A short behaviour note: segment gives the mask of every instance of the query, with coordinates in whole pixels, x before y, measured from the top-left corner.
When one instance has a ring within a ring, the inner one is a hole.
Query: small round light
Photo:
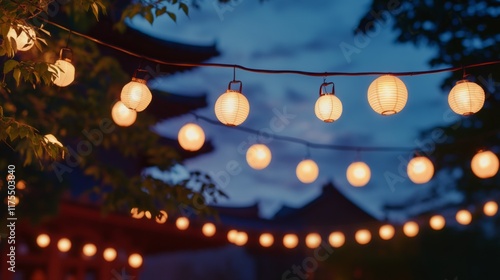
[[[349,165],[349,166],[347,170],[346,175],[348,181],[352,186],[357,187],[362,187],[366,185],[369,181],[371,177],[371,173],[370,169],[366,163],[362,162],[354,162]]]
[[[118,101],[113,105],[111,113],[113,121],[119,126],[126,127],[127,127],[133,124],[136,120],[137,116],[137,112],[134,110],[130,109],[124,105],[121,101]]]
[[[274,238],[272,234],[268,233],[262,233],[259,238],[259,242],[261,246],[266,248],[272,246],[274,242]]]
[[[248,239],[248,237],[247,233],[243,232],[237,232],[236,237],[234,243],[235,244],[239,246],[243,246],[247,243]]]
[[[152,217],[152,215],[150,211],[145,211],[145,215],[147,219],[151,219]]]
[[[395,234],[395,230],[393,226],[388,224],[380,227],[379,232],[379,236],[384,240],[389,240],[393,238]]]
[[[407,172],[408,176],[413,183],[418,184],[422,184],[426,183],[430,181],[434,173],[434,166],[432,162],[426,157],[422,156],[419,156],[412,158],[408,164],[407,168]]]
[[[305,240],[306,246],[311,249],[312,249],[316,248],[320,246],[322,240],[321,236],[317,233],[310,233],[306,236]]]
[[[97,247],[93,244],[90,243],[86,244],[85,244],[82,249],[83,254],[88,257],[91,257],[95,255],[97,251]]]
[[[15,42],[17,51],[27,51],[31,49],[34,45],[36,40],[36,34],[33,28],[29,26],[20,24],[17,27],[17,32],[16,29],[12,27],[10,27],[8,32],[7,34],[7,38],[11,39],[10,41],[14,40]]]
[[[405,107],[408,96],[408,92],[405,85],[398,77],[391,75],[383,75],[374,80],[370,85],[368,89],[368,95],[367,95],[369,104],[374,111],[382,115],[390,115],[398,113]]]
[[[319,174],[319,170],[318,166],[313,160],[309,159],[304,159],[306,160],[303,160],[297,165],[296,170],[296,175],[299,180],[303,183],[308,184],[314,182],[317,178]]]
[[[115,260],[117,256],[117,251],[113,248],[106,248],[103,252],[103,257],[106,261],[111,262]]]
[[[430,218],[429,223],[432,229],[436,230],[440,230],[443,229],[446,223],[445,219],[443,216],[439,215],[435,215]]]
[[[455,113],[466,116],[471,115],[478,112],[483,107],[485,99],[485,94],[483,89],[476,83],[465,80],[459,80],[449,93],[448,98],[448,102],[450,107]]]
[[[176,225],[179,230],[186,230],[189,226],[189,220],[185,217],[178,217],[176,221]]]
[[[467,210],[461,210],[456,213],[456,218],[457,222],[461,224],[462,225],[466,225],[470,224],[472,220],[472,216],[470,212]]]
[[[132,208],[131,210],[131,214],[133,218],[137,219],[141,219],[144,215],[144,211],[140,211],[139,213],[138,208]]]
[[[332,232],[329,236],[329,242],[332,247],[337,248],[338,248],[344,245],[345,243],[345,235],[341,232]]]
[[[46,234],[40,234],[39,236],[38,234],[36,241],[37,245],[41,248],[46,248],[50,243],[50,237]]]
[[[16,188],[19,190],[24,190],[26,187],[26,182],[23,180],[19,180],[16,185]]]
[[[299,240],[297,236],[298,235],[292,234],[286,234],[283,238],[283,244],[286,248],[291,249],[297,247]]]
[[[191,151],[198,151],[203,145],[205,141],[205,134],[203,130],[199,125],[192,123],[187,123],[179,130],[178,137],[178,141],[180,145],[184,150]]]
[[[206,237],[210,237],[214,236],[216,232],[216,228],[214,224],[212,223],[205,223],[202,228],[202,232]]]
[[[136,269],[142,266],[143,262],[143,259],[141,255],[137,253],[134,253],[129,256],[128,261],[129,266]]]
[[[497,156],[493,152],[489,151],[479,151],[473,158],[471,162],[471,167],[474,174],[478,177],[483,179],[490,178],[496,175],[498,171],[499,167],[499,160]]]
[[[235,243],[237,237],[238,231],[233,229],[234,230],[230,230],[227,234],[227,238],[230,243]]]
[[[489,201],[484,205],[483,210],[485,214],[485,215],[490,216],[495,216],[498,211],[498,205],[497,203],[493,201]]]
[[[155,218],[156,222],[160,224],[164,224],[167,220],[168,219],[168,215],[165,210],[161,210],[159,211],[161,215],[160,216],[156,216]]]
[[[125,85],[122,89],[120,98],[123,103],[127,108],[140,112],[146,109],[146,108],[150,103],[152,99],[152,95],[150,89],[146,86],[146,82],[144,79],[140,79],[133,77],[131,81]]]
[[[217,100],[215,104],[215,113],[218,120],[222,123],[228,126],[236,126],[241,124],[245,121],[248,116],[250,108],[249,103],[246,97],[240,92],[228,89],[227,91],[220,96]]]
[[[272,157],[270,149],[265,145],[263,144],[254,144],[247,150],[246,157],[247,162],[252,169],[260,170],[265,168],[270,164]]]
[[[403,227],[403,231],[406,236],[409,237],[414,237],[418,234],[419,230],[419,227],[417,223],[412,221],[408,221],[410,222],[405,223]]]
[[[360,229],[362,230],[358,230],[355,234],[355,239],[360,245],[364,245],[368,244],[371,240],[371,235],[370,231],[365,229]]]
[[[333,122],[339,119],[342,114],[343,108],[342,103],[336,95],[332,94],[325,94],[320,96],[317,100],[315,104],[315,113],[317,118],[327,123]]]
[[[48,71],[54,72],[56,75],[52,78],[52,82],[56,85],[60,87],[65,87],[69,85],[74,81],[75,77],[75,70],[76,72],[74,65],[72,64],[70,60],[60,59],[58,59],[55,63],[56,69],[49,68],[50,70]]]
[[[71,248],[72,245],[70,240],[66,238],[62,238],[58,241],[57,246],[60,252],[68,252]]]

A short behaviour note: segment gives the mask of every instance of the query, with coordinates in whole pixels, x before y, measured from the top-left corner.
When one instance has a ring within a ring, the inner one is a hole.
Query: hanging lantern
[[[488,216],[495,216],[498,211],[498,205],[497,203],[493,201],[486,202],[483,208],[484,214]]]
[[[168,215],[166,211],[162,210],[160,210],[160,215],[155,217],[155,221],[160,224],[164,224],[167,220],[168,219]]]
[[[461,210],[456,213],[456,219],[459,224],[463,225],[467,225],[471,223],[472,219],[472,217],[471,213],[467,210]]]
[[[319,174],[319,170],[318,166],[313,160],[309,159],[305,159],[298,164],[296,168],[296,175],[299,180],[303,183],[308,184],[314,182],[317,178]]]
[[[448,102],[450,107],[455,113],[466,116],[471,115],[479,111],[483,107],[485,99],[485,93],[483,89],[477,84],[473,82],[468,81],[464,79],[457,82],[450,92],[448,98]]]
[[[60,87],[65,87],[69,85],[74,81],[75,75],[75,68],[72,63],[72,53],[71,49],[67,48],[62,48],[60,51],[60,57],[55,63],[55,68],[49,68],[49,72],[50,71],[56,74],[53,76],[52,81],[54,84]]]
[[[363,245],[368,244],[371,240],[371,234],[369,230],[365,229],[360,229],[362,230],[358,230],[355,234],[355,240],[359,243],[357,244]]]
[[[339,98],[335,94],[334,85],[331,81],[330,83],[323,83],[320,87],[319,93],[319,97],[315,104],[315,113],[318,118],[323,121],[329,123],[333,122],[339,119],[342,113],[343,109],[342,103]],[[324,89],[331,84],[332,86],[332,92],[325,92]]]
[[[430,218],[429,223],[432,229],[436,230],[440,230],[443,229],[446,223],[445,219],[443,216],[439,215],[435,215]]]
[[[137,112],[134,110],[132,110],[125,106],[121,101],[117,101],[113,106],[111,112],[112,118],[114,122],[118,125],[123,127],[127,127],[133,124],[136,120],[137,116]]]
[[[184,150],[191,151],[198,151],[203,145],[205,141],[205,135],[203,129],[199,125],[192,123],[188,123],[182,127],[179,131],[178,136],[178,141],[180,145]]]
[[[176,227],[180,230],[186,230],[189,226],[190,222],[189,221],[186,217],[178,217],[176,221]]]
[[[229,83],[227,91],[220,96],[217,100],[215,104],[215,113],[218,120],[222,123],[228,126],[235,126],[239,125],[245,121],[248,116],[250,108],[249,103],[247,99],[242,93],[242,85],[241,81],[236,81],[234,80]],[[231,84],[239,83],[239,90],[231,90]]]
[[[422,184],[426,183],[430,181],[434,173],[434,168],[433,164],[427,157],[421,156],[417,156],[412,158],[408,164],[407,168],[407,172],[408,176],[413,183],[418,184]]]
[[[380,227],[379,232],[381,239],[385,240],[389,240],[394,237],[395,233],[395,230],[393,226],[388,224]]]
[[[117,252],[116,249],[109,247],[103,251],[103,257],[106,261],[111,262],[115,260],[117,256]]]
[[[332,247],[337,248],[338,248],[344,245],[345,243],[345,235],[341,232],[332,232],[329,236],[329,242]]]
[[[94,244],[90,243],[86,243],[82,248],[82,253],[87,257],[91,257],[95,255],[97,251],[97,247]]]
[[[271,161],[272,157],[270,149],[265,145],[263,144],[253,144],[247,151],[246,156],[247,164],[254,169],[259,170],[263,169],[267,167]]]
[[[259,238],[259,242],[261,246],[266,248],[272,246],[274,242],[274,238],[272,234],[268,233],[262,233]]]
[[[246,232],[237,232],[234,242],[237,246],[243,246],[247,243],[248,239],[248,236]]]
[[[320,235],[317,233],[309,233],[306,237],[305,242],[307,247],[311,249],[314,249],[320,246],[322,240]]]
[[[235,243],[238,233],[238,231],[233,229],[229,231],[228,230],[227,237],[228,241],[232,243]]]
[[[383,75],[374,80],[370,85],[368,89],[368,101],[372,109],[376,112],[382,115],[392,115],[401,111],[405,106],[408,96],[408,92],[405,85],[398,77],[391,75]]]
[[[286,248],[291,249],[297,247],[299,241],[297,235],[293,234],[285,234],[283,238],[283,244]]]
[[[34,45],[36,40],[36,34],[33,28],[29,26],[21,24],[17,24],[17,28],[10,27],[6,37],[9,38],[10,42],[15,42],[15,49],[18,51],[27,51],[31,49]]]
[[[474,174],[478,177],[483,179],[492,177],[496,175],[498,171],[499,167],[499,160],[497,156],[493,152],[489,151],[485,151],[481,150],[474,156],[471,162],[471,167]]]
[[[50,237],[46,234],[44,233],[37,236],[36,241],[37,245],[41,248],[46,248],[50,243]]]
[[[214,224],[212,223],[205,223],[202,228],[202,232],[206,237],[210,237],[214,236],[216,232],[216,228]]]
[[[60,252],[68,252],[71,248],[72,244],[70,240],[67,238],[62,238],[58,241],[57,245],[57,249],[58,248]]]
[[[417,223],[412,221],[408,221],[410,222],[405,223],[403,227],[403,231],[406,236],[409,237],[414,237],[418,234],[419,230],[419,227]]]
[[[130,109],[140,112],[146,109],[146,108],[150,103],[152,99],[152,95],[149,89],[146,84],[146,80],[142,79],[136,77],[137,72],[145,71],[141,69],[137,69],[132,78],[131,82],[127,83],[123,88],[121,92],[121,100],[125,106],[126,106]]]
[[[358,161],[359,162],[354,162],[350,164],[347,170],[346,175],[348,181],[352,186],[357,187],[362,187],[366,185],[369,181],[371,177],[371,172],[369,167],[366,163]]]
[[[129,266],[136,269],[140,267],[141,267],[142,263],[143,263],[143,259],[141,255],[137,253],[134,253],[129,256],[128,261]]]

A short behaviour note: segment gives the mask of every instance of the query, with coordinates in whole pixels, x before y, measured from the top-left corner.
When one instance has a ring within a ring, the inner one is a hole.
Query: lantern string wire
[[[433,74],[445,72],[450,72],[465,71],[465,69],[500,64],[500,60],[490,61],[460,66],[461,67],[452,67],[420,71],[398,72],[383,72],[379,71],[359,72],[315,72],[298,70],[276,69],[266,69],[246,67],[246,66],[236,64],[214,63],[198,63],[176,62],[171,62],[158,59],[139,54],[115,45],[107,43],[93,37],[70,29],[62,25],[40,17],[39,19],[53,26],[96,43],[130,55],[136,57],[152,62],[164,65],[182,67],[209,67],[230,68],[243,70],[249,72],[269,74],[293,74],[305,76],[321,77],[336,76],[364,76],[383,75],[406,76],[412,76]]]

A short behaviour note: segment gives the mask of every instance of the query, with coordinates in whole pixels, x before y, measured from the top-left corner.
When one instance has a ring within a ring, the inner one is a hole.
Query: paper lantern
[[[141,267],[142,263],[143,263],[143,259],[141,255],[137,253],[134,253],[129,256],[128,261],[129,266],[136,269],[140,267]]]
[[[418,234],[419,230],[419,227],[417,223],[412,221],[408,221],[410,222],[405,223],[403,227],[403,231],[406,236],[409,237],[414,237]]]
[[[305,159],[298,164],[296,168],[296,175],[299,180],[303,183],[308,184],[314,182],[317,178],[319,174],[319,170],[318,166],[313,160],[309,159]]]
[[[443,229],[446,223],[445,219],[443,216],[439,215],[435,215],[430,218],[429,223],[432,229],[436,230],[440,230]]]
[[[57,245],[57,249],[58,248],[60,252],[68,252],[71,248],[72,245],[70,240],[67,238],[62,238],[58,241]]]
[[[254,144],[247,150],[246,157],[247,162],[252,169],[260,170],[265,168],[270,164],[272,157],[271,151],[270,150],[266,145],[262,144]]]
[[[467,225],[471,223],[472,219],[472,217],[471,213],[467,210],[461,210],[456,213],[456,219],[459,224],[463,225]]]
[[[485,215],[490,216],[495,216],[498,211],[498,205],[497,203],[493,201],[489,201],[484,205],[483,210],[485,214]]]
[[[139,213],[138,208],[132,208],[131,211],[132,218],[139,219],[141,219],[144,215],[144,211],[140,211]]]
[[[485,179],[486,178],[490,178],[496,175],[498,171],[499,167],[499,160],[497,156],[493,152],[489,151],[479,151],[473,158],[471,162],[471,167],[473,172],[477,177]]]
[[[37,236],[36,241],[37,245],[41,248],[46,248],[50,243],[50,237],[46,234],[41,234]]]
[[[369,181],[371,177],[371,173],[370,169],[366,163],[362,162],[352,162],[354,163],[350,164],[347,170],[346,175],[348,181],[352,186],[357,187],[362,187],[366,185]]]
[[[49,72],[50,71],[56,74],[53,76],[52,81],[54,84],[60,87],[65,87],[69,85],[74,81],[75,77],[75,68],[72,63],[72,53],[71,49],[67,48],[62,48],[60,52],[60,57],[55,63],[55,68],[49,68]]]
[[[137,116],[137,112],[134,110],[130,109],[126,106],[120,101],[118,101],[113,105],[111,113],[113,121],[118,125],[123,127],[127,127],[133,124],[136,120]]]
[[[345,243],[345,235],[341,232],[332,232],[329,236],[329,242],[332,247],[337,248],[338,248],[344,245]]]
[[[9,38],[11,42],[14,41],[15,43],[15,49],[18,51],[27,51],[31,49],[34,45],[36,40],[36,33],[32,27],[26,25],[18,24],[17,26],[17,30],[11,26],[7,34],[7,38]]]
[[[237,232],[236,236],[235,237],[234,244],[235,244],[239,246],[243,246],[247,243],[248,239],[248,237],[247,233],[243,232]]]
[[[233,230],[228,231],[227,236],[228,241],[232,243],[234,243],[236,240],[236,236],[237,238],[238,231],[233,229]]]
[[[384,240],[389,240],[393,238],[395,234],[395,230],[393,226],[388,224],[380,227],[379,232],[379,236]]]
[[[370,85],[368,89],[368,95],[367,95],[369,104],[374,111],[382,115],[391,115],[400,112],[405,106],[408,96],[408,92],[405,85],[398,77],[391,75],[383,75],[374,80]]]
[[[91,257],[95,255],[97,251],[97,247],[93,244],[91,243],[87,243],[89,244],[85,244],[82,249],[83,254],[88,257]]]
[[[274,238],[272,234],[268,233],[262,233],[259,238],[259,242],[261,246],[266,248],[272,246],[274,242]]]
[[[286,248],[291,249],[297,247],[299,241],[297,235],[293,234],[285,234],[283,238],[283,244]]]
[[[457,81],[456,85],[453,87],[448,96],[448,102],[450,107],[455,113],[466,116],[471,115],[479,111],[483,107],[485,99],[485,93],[483,89],[477,84],[473,82],[468,81],[464,79],[464,80]]]
[[[241,124],[245,121],[248,116],[250,109],[249,103],[246,97],[241,93],[242,87],[242,83],[239,81],[233,81],[229,83],[228,90],[220,96],[217,100],[215,104],[215,113],[218,120],[222,123],[228,126],[236,126]],[[239,83],[239,90],[231,90],[231,85],[235,83]]]
[[[178,217],[176,221],[176,227],[180,230],[186,230],[189,226],[189,220],[185,217]]]
[[[194,123],[187,123],[179,130],[178,137],[178,141],[180,145],[184,150],[191,151],[198,151],[203,145],[205,141],[205,134],[202,128],[198,125]]]
[[[359,243],[357,244],[363,245],[368,244],[371,240],[371,232],[365,229],[360,229],[362,230],[358,230],[355,234],[355,240]]]
[[[212,223],[205,223],[202,228],[202,232],[206,237],[210,237],[214,236],[216,232],[216,228],[214,224]]]
[[[155,219],[156,222],[160,224],[164,224],[167,220],[168,218],[168,214],[163,210],[158,211],[160,212],[160,216],[156,216]]]
[[[113,248],[106,248],[103,252],[103,257],[106,261],[111,262],[115,260],[117,256],[117,251]]]
[[[315,113],[318,118],[323,121],[329,123],[333,122],[339,119],[342,113],[343,109],[342,103],[339,98],[335,96],[334,83],[323,83],[320,87],[319,93],[319,97],[315,104]],[[324,92],[324,89],[331,84],[332,86],[332,92]]]
[[[146,84],[146,80],[137,78],[134,76],[131,81],[125,85],[122,89],[121,93],[120,98],[123,103],[127,108],[140,112],[146,109],[146,108],[150,103],[152,99],[152,94]]]
[[[423,184],[429,182],[433,176],[434,172],[434,166],[432,162],[426,157],[422,156],[417,156],[412,158],[408,164],[407,168],[407,172],[408,176],[413,183],[418,184]]]
[[[311,249],[314,249],[320,246],[322,240],[320,235],[317,233],[310,233],[306,236],[305,240],[306,246]]]

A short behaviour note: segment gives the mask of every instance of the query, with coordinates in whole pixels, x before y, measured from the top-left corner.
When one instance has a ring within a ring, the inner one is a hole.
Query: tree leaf
[[[99,7],[96,3],[92,3],[91,5],[92,9],[92,11],[97,21],[99,21]]]
[[[176,22],[176,14],[171,12],[166,11],[168,12],[167,13],[171,19],[175,22]]]
[[[181,2],[179,5],[179,9],[182,9],[186,16],[188,15],[188,11],[189,9],[187,5],[185,3]]]
[[[20,85],[21,71],[19,68],[15,68],[17,69],[14,69],[13,76],[16,82],[17,87],[18,86]]]
[[[15,67],[19,65],[19,62],[15,60],[11,59],[9,60],[7,60],[4,65],[3,73],[6,74],[13,70]]]
[[[153,14],[152,14],[151,10],[147,10],[144,15],[144,18],[151,24],[153,24],[154,18]]]

